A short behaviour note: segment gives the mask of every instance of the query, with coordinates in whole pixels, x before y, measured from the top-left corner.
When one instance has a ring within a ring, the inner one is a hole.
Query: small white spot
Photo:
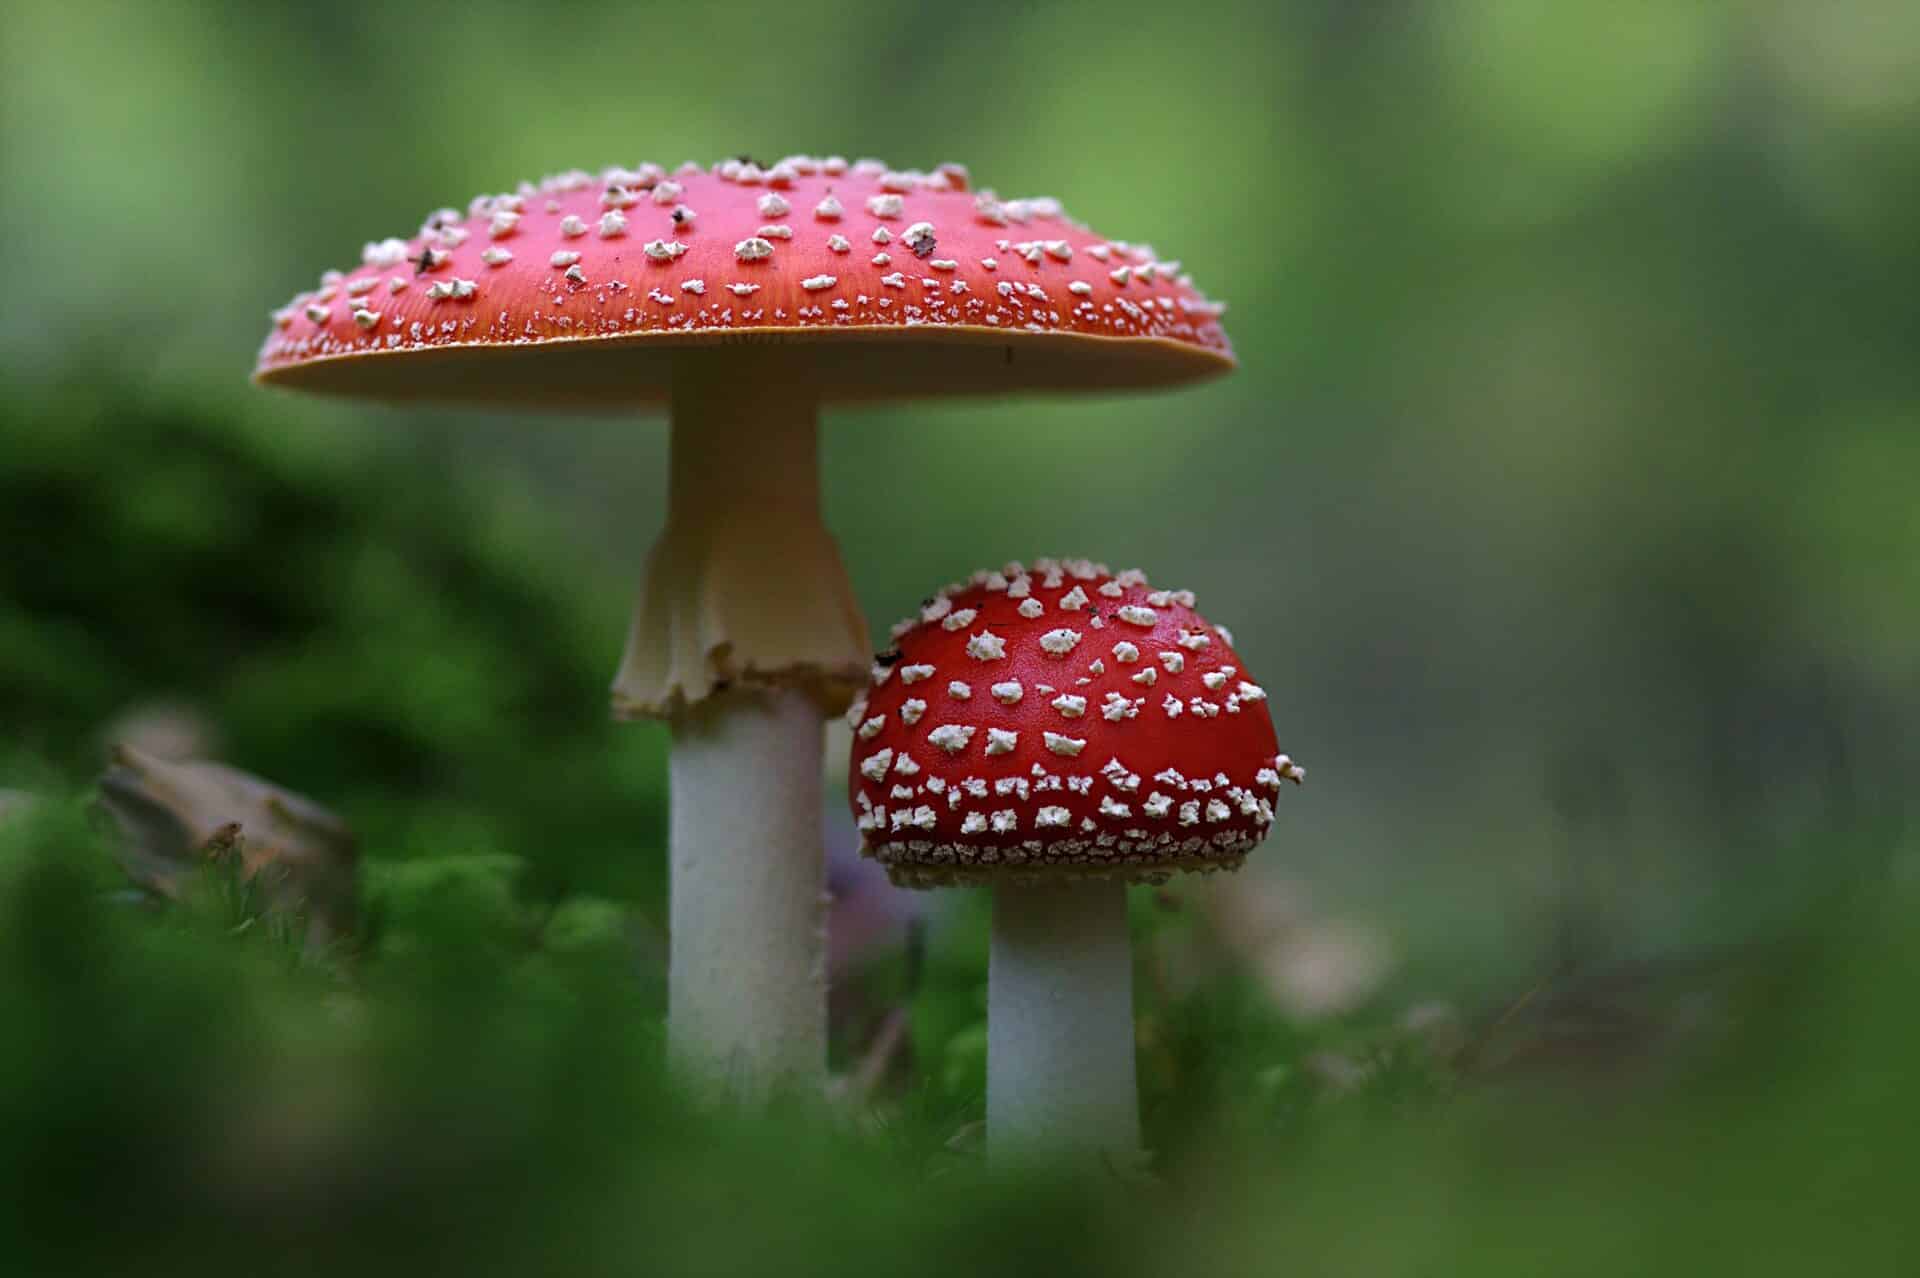
[[[832,251],[838,253],[846,253],[850,251],[851,244],[843,235],[835,234],[828,239],[828,248]]]
[[[571,282],[584,285],[587,281],[586,277],[578,264],[568,266],[564,277]]]
[[[920,699],[909,699],[902,704],[900,711],[901,719],[908,725],[916,724],[924,714],[927,708],[927,703]]]
[[[775,192],[769,191],[759,197],[755,205],[761,217],[778,218],[786,216],[791,210],[791,204],[787,199]]]
[[[871,237],[873,243],[883,245],[890,243],[893,237],[887,227],[875,227]]]
[[[363,263],[378,268],[385,268],[397,266],[409,259],[405,241],[395,238],[391,238],[364,244],[362,256]]]
[[[976,731],[975,727],[951,724],[943,724],[933,729],[928,735],[928,741],[950,755],[958,753],[965,749]]]
[[[1074,648],[1082,637],[1081,633],[1068,628],[1057,628],[1040,636],[1040,645],[1044,651],[1053,656],[1063,656]]]
[[[1212,691],[1217,691],[1226,684],[1227,676],[1218,670],[1202,674],[1202,681],[1205,687]]]
[[[881,277],[881,283],[889,287],[898,288],[905,288],[905,279],[901,273],[896,272]]]
[[[843,204],[834,196],[828,193],[815,207],[814,214],[818,219],[826,221],[835,221],[840,219],[844,212]]]
[[[609,210],[598,220],[597,233],[602,238],[615,238],[623,236],[626,232],[628,223],[624,214],[617,210]]]
[[[902,749],[894,760],[893,772],[898,775],[905,776],[917,775],[921,770],[920,766]]]
[[[1120,641],[1113,646],[1112,653],[1116,661],[1123,664],[1130,664],[1138,661],[1140,652],[1136,645],[1127,641]]]
[[[764,238],[750,237],[737,243],[734,248],[736,259],[745,262],[757,261],[772,256],[774,246]]]
[[[1099,807],[1100,814],[1107,817],[1123,819],[1129,818],[1132,814],[1130,805],[1117,802],[1109,796],[1102,796]]]
[[[877,782],[883,778],[892,762],[894,751],[890,748],[884,748],[862,760],[859,766],[862,775]]]
[[[1005,640],[987,630],[982,630],[969,638],[966,648],[967,655],[978,661],[998,660],[1005,657]]]
[[[1018,680],[1011,680],[990,685],[990,693],[995,699],[1003,704],[1011,706],[1021,701],[1024,695],[1024,688]]]
[[[1210,638],[1204,634],[1196,632],[1192,632],[1182,629],[1178,635],[1177,642],[1181,647],[1196,651],[1202,650],[1210,646]]]
[[[881,194],[870,197],[865,203],[869,213],[878,218],[897,218],[903,215],[904,204],[900,194]]]
[[[706,288],[704,280],[695,278],[683,281],[681,287],[683,291],[696,295],[703,295]]]
[[[1067,808],[1058,806],[1042,806],[1036,814],[1035,825],[1040,828],[1057,827],[1067,827],[1071,821],[1071,814]]]
[[[1207,820],[1216,823],[1223,822],[1231,818],[1232,813],[1228,805],[1217,798],[1210,798],[1207,803],[1205,811]]]
[[[905,665],[899,668],[901,679],[904,684],[910,685],[931,677],[934,673],[934,666],[930,664]]]
[[[382,317],[380,313],[361,307],[354,310],[352,317],[357,326],[363,329],[370,329],[376,326]]]
[[[675,203],[683,193],[683,188],[680,183],[669,180],[664,180],[656,183],[651,192],[651,200],[658,205],[667,205]]]
[[[837,277],[825,274],[806,277],[801,281],[803,289],[810,291],[819,291],[833,287],[837,282]]]
[[[930,259],[928,264],[933,270],[950,272],[957,269],[957,261],[946,259]]]
[[[1156,624],[1158,617],[1153,609],[1138,605],[1124,605],[1117,609],[1117,614],[1120,619],[1133,625],[1150,628]]]
[[[1162,708],[1168,718],[1178,718],[1183,710],[1183,706],[1177,697],[1170,693],[1163,699]]]
[[[562,236],[568,238],[577,238],[586,234],[589,227],[580,216],[570,214],[564,217],[559,225],[559,230]]]
[[[789,226],[779,224],[761,226],[756,233],[760,237],[770,239],[791,240],[794,234]]]
[[[330,308],[315,304],[310,304],[305,307],[304,313],[311,322],[317,325],[323,325],[329,322],[331,313]],[[440,288],[441,284],[437,283],[430,287],[430,296],[432,288]],[[441,296],[450,295],[450,288],[449,290]]]
[[[1130,267],[1122,266],[1108,273],[1113,283],[1122,286],[1126,285],[1132,274]]]
[[[737,296],[748,296],[759,290],[761,286],[757,284],[735,282],[727,286],[730,292]]]
[[[505,209],[496,209],[490,216],[488,231],[489,237],[497,240],[511,235],[515,230],[522,216],[521,212]]]
[[[1058,605],[1061,609],[1069,611],[1079,611],[1089,603],[1089,598],[1083,588],[1077,585],[1069,592],[1060,598]]]
[[[1090,284],[1081,280],[1074,280],[1069,283],[1068,288],[1071,293],[1082,296],[1090,295],[1093,290]]]
[[[558,269],[573,265],[581,259],[581,253],[563,250],[554,252],[549,259],[551,267]]]
[[[647,257],[654,261],[672,261],[683,255],[687,250],[687,245],[678,241],[653,240],[645,244],[643,250]]]
[[[1044,605],[1036,598],[1030,596],[1023,599],[1018,608],[1019,613],[1023,618],[1034,619],[1044,614]]]
[[[1050,732],[1044,732],[1043,737],[1046,748],[1054,754],[1069,757],[1079,756],[1086,744],[1086,740],[1073,738]]]
[[[891,264],[891,255],[884,252],[880,252],[873,255],[871,261],[874,266],[886,266]]]
[[[1016,748],[1019,732],[989,727],[986,755],[999,755],[1012,752]]]
[[[965,682],[956,680],[949,683],[948,690],[950,697],[960,700],[970,699],[972,692],[971,686]]]
[[[993,812],[991,820],[993,833],[1008,833],[1016,831],[1018,826],[1018,818],[1014,809],[1004,809]]]
[[[1132,681],[1141,686],[1150,687],[1157,682],[1158,671],[1154,668],[1149,666],[1132,675]]]
[[[1062,694],[1049,703],[1066,718],[1078,718],[1084,714],[1087,704],[1086,697],[1070,694]]]
[[[953,612],[942,621],[943,628],[948,631],[957,631],[964,628],[972,622],[977,614],[977,610],[969,608]]]
[[[1245,701],[1256,701],[1265,700],[1267,695],[1264,689],[1258,685],[1243,681],[1237,685],[1237,691],[1240,698]]]
[[[985,816],[978,812],[969,812],[963,817],[961,828],[961,834],[976,834],[985,832],[987,828],[987,821]]]
[[[857,730],[859,738],[867,741],[884,729],[886,717],[883,713],[868,718],[861,722]]]
[[[1155,791],[1143,802],[1142,806],[1144,815],[1156,819],[1165,819],[1172,805],[1171,797]]]
[[[1200,806],[1198,801],[1191,800],[1181,803],[1178,812],[1178,823],[1183,826],[1192,826],[1199,823],[1199,812]]]
[[[925,258],[932,252],[935,246],[935,238],[934,227],[930,222],[921,221],[910,225],[902,235],[902,243],[918,257]]]

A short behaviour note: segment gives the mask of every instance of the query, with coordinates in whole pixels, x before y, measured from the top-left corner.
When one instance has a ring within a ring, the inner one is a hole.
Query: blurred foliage
[[[409,448],[351,445],[298,450],[233,420],[100,381],[62,385],[43,401],[8,393],[0,411],[9,464],[0,471],[0,542],[17,549],[0,561],[0,718],[47,761],[84,775],[104,762],[100,733],[120,711],[163,695],[207,708],[234,759],[331,801],[381,854],[405,855],[417,848],[528,857],[541,896],[596,886],[628,894],[653,892],[661,869],[634,849],[656,844],[663,815],[662,733],[613,729],[605,717],[605,652],[619,641],[618,594],[595,599],[568,580],[566,543],[538,535]]]
[[[1723,1027],[1668,1053],[1660,1089],[1614,1075],[1605,1088],[1551,1063],[1495,1076],[1421,1031],[1286,1026],[1240,977],[1172,989],[1147,978],[1140,1003],[1144,1102],[1161,1175],[1152,1183],[999,1181],[967,1146],[963,1097],[941,1069],[833,1115],[795,1104],[753,1119],[703,1112],[660,1077],[657,1010],[632,982],[633,945],[602,904],[533,927],[506,890],[513,867],[468,858],[395,867],[369,885],[379,923],[355,956],[315,956],[265,918],[228,862],[208,862],[204,885],[158,913],[121,899],[112,858],[70,803],[47,798],[0,829],[0,1165],[16,1189],[0,1216],[22,1272],[114,1270],[137,1253],[143,1273],[248,1265],[286,1273],[468,1271],[746,1273],[778,1254],[782,1271],[1162,1273],[1171,1265],[1217,1273],[1903,1273],[1915,1256],[1902,1209],[1911,1179],[1909,1062],[1920,1043],[1906,1008],[1916,953],[1909,891],[1882,878],[1837,894],[1799,943],[1733,969],[1712,1002]],[[1183,950],[1192,931],[1162,906],[1141,915],[1142,974]],[[947,985],[978,983],[977,962],[961,981],[932,981],[914,1011],[931,1010]],[[1344,1033],[1344,1068],[1313,1064]]]
[[[1902,1199],[1910,1172],[1915,771],[1920,765],[1920,309],[1920,8],[1904,0],[1297,0],[1219,5],[732,6],[264,4],[16,1],[0,8],[0,229],[10,293],[0,317],[0,792],[0,840],[0,1165],[12,1186],[0,1252],[22,1272],[228,1267],[708,1272],[968,1269],[1252,1273],[1893,1273],[1918,1268]],[[663,433],[642,424],[373,409],[263,394],[242,381],[271,306],[431,208],[569,166],[712,158],[745,150],[960,161],[1007,195],[1050,193],[1105,233],[1153,243],[1229,301],[1241,371],[1181,396],[830,412],[826,508],[876,630],[934,583],[1010,557],[1086,552],[1196,590],[1269,689],[1284,743],[1313,773],[1257,867],[1220,890],[1134,894],[1143,1112],[1163,1183],[1148,1192],[980,1180],[972,1149],[984,1070],[984,901],[943,893],[920,952],[885,945],[845,972],[839,1062],[880,1082],[832,1119],[799,1105],[754,1122],[698,1112],[657,1073],[665,734],[605,720],[630,587],[661,509]],[[199,714],[224,758],[339,811],[364,850],[357,932],[316,954],[220,859],[170,908],[131,896],[85,813],[107,740],[152,719]],[[1386,939],[1392,970],[1334,1014],[1286,1013],[1274,961],[1355,930]],[[908,1029],[892,1060],[868,1061],[904,1010]],[[1229,902],[1285,917],[1247,932]]]

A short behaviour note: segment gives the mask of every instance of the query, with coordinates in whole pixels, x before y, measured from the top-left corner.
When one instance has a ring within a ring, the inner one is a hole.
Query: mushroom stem
[[[823,780],[823,718],[843,711],[867,676],[870,647],[837,550],[820,517],[817,448],[818,393],[804,361],[776,348],[731,348],[687,353],[674,367],[668,514],[652,552],[612,698],[616,717],[667,717],[671,725],[669,1050],[687,1076],[752,1102],[777,1087],[814,1088],[825,1079]]]
[[[620,717],[667,717],[731,684],[798,688],[813,695],[828,716],[843,711],[866,679],[870,651],[865,625],[835,545],[820,516],[817,445],[818,394],[807,366],[789,354],[729,349],[686,354],[674,370],[668,510],[665,526],[649,557],[622,664],[613,687],[614,713]]]
[[[821,813],[822,726],[818,709],[807,696],[789,689],[743,689],[719,694],[673,718],[671,762],[669,1040],[673,1062],[689,1078],[743,1102],[761,1101],[775,1088],[815,1089],[824,1081],[826,1064],[826,993],[824,855]]]
[[[1105,1158],[1118,1168],[1131,1168],[1139,1153],[1130,951],[1124,883],[1117,879],[1038,884],[1009,883],[995,886],[990,962],[987,1140],[990,1157],[997,1162],[1055,1161],[1088,1156]]]

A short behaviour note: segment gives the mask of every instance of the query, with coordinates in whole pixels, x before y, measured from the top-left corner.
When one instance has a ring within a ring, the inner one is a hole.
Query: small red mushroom
[[[1142,574],[1080,560],[1042,560],[1028,567],[1015,562],[943,589],[894,630],[895,647],[873,665],[869,688],[847,714],[854,731],[848,790],[864,847],[904,887],[986,882],[996,888],[989,1015],[989,1142],[999,1153],[1053,1155],[1082,1148],[1130,1158],[1138,1143],[1124,885],[1165,880],[1172,872],[1235,869],[1270,830],[1282,784],[1303,782],[1305,772],[1278,749],[1266,691],[1247,670],[1226,630],[1199,615],[1189,592],[1154,589]]]
[[[358,264],[276,310],[254,374],[265,385],[364,398],[552,408],[670,407],[671,469],[666,526],[650,557],[612,700],[617,716],[666,718],[672,725],[670,1040],[676,1058],[749,1094],[825,1076],[825,1011],[819,931],[821,718],[844,709],[864,681],[868,646],[864,622],[819,509],[817,418],[823,403],[1070,389],[1104,393],[1185,383],[1231,371],[1234,360],[1219,315],[1176,262],[1071,220],[1054,199],[1006,199],[974,189],[964,167],[896,171],[876,161],[790,156],[765,168],[745,158],[669,172],[657,165],[558,174],[430,214],[415,235],[367,243]]]

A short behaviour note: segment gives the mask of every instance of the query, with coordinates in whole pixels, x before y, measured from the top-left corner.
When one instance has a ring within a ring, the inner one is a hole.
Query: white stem
[[[988,1149],[993,1161],[1059,1160],[1091,1156],[1131,1169],[1139,1152],[1130,952],[1124,882],[1114,880],[996,886],[990,960],[988,1091]]]
[[[865,684],[871,651],[862,615],[819,507],[817,396],[807,365],[780,354],[724,351],[685,356],[674,372],[668,518],[650,556],[612,698],[617,717],[668,717],[730,685],[797,687],[813,694],[825,714],[839,714]]]
[[[824,854],[822,827],[822,724],[817,706],[804,694],[783,688],[723,692],[674,717],[671,765],[669,1041],[673,1061],[689,1078],[745,1102],[761,1100],[774,1088],[817,1089],[825,1077],[826,1013]]]
[[[837,550],[820,517],[817,448],[817,389],[805,356],[766,348],[729,348],[686,353],[674,366],[668,518],[651,553],[613,697],[616,716],[669,718],[674,736],[671,769],[669,1047],[678,1069],[749,1103],[777,1088],[816,1090],[824,1083],[826,1034],[822,748],[824,716],[842,712],[866,680],[870,646]]]

